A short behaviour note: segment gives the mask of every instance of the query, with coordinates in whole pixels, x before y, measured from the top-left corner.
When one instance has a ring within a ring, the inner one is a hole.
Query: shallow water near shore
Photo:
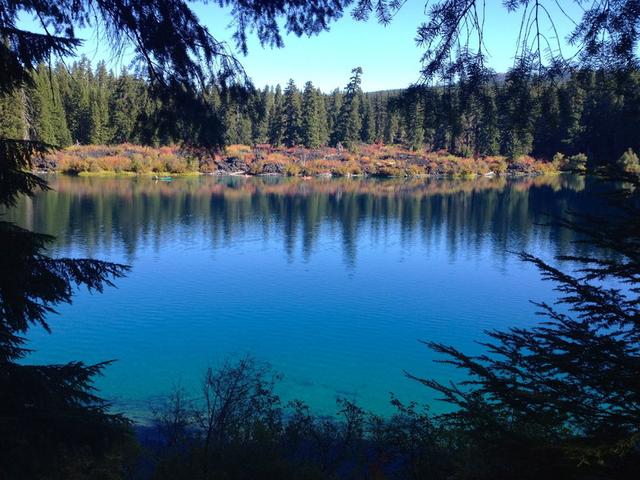
[[[429,390],[404,376],[404,371],[441,380],[462,378],[452,367],[433,362],[435,356],[418,340],[431,340],[452,344],[470,353],[480,353],[484,330],[529,325],[539,321],[529,300],[553,300],[552,285],[541,281],[535,267],[521,262],[513,252],[525,250],[547,259],[575,251],[572,232],[542,225],[551,216],[586,210],[596,213],[604,207],[596,192],[602,187],[595,180],[561,175],[521,179],[483,178],[472,180],[400,180],[197,177],[161,182],[148,178],[86,178],[50,176],[52,191],[24,200],[4,218],[39,232],[57,236],[50,249],[57,256],[83,256],[130,264],[130,274],[100,295],[79,291],[72,305],[59,306],[59,316],[49,317],[53,333],[32,329],[29,346],[35,350],[26,362],[99,361],[117,359],[96,382],[101,394],[113,402],[114,408],[141,420],[177,384],[198,398],[199,383],[207,366],[215,366],[231,356],[249,355],[268,362],[285,376],[278,391],[285,400],[302,399],[320,413],[332,413],[338,396],[358,401],[364,408],[382,414],[390,413],[389,394],[429,404],[436,413],[444,408]]]

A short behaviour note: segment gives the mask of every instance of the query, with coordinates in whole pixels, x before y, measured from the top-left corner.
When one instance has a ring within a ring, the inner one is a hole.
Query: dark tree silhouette
[[[0,0],[0,70],[2,74],[1,91],[9,92],[28,81],[30,71],[53,56],[63,57],[72,54],[81,43],[74,32],[77,27],[95,27],[101,34],[101,40],[109,44],[116,55],[132,46],[136,54],[133,64],[147,75],[153,87],[152,93],[168,107],[163,115],[167,122],[187,119],[192,128],[183,130],[183,143],[216,148],[223,143],[223,133],[206,94],[209,89],[228,83],[250,84],[241,65],[224,42],[217,40],[199,20],[185,0],[126,1],[122,0],[82,0],[78,1],[56,0],[39,1],[23,0]],[[281,0],[262,2],[249,2],[234,0],[214,0],[217,5],[230,8],[236,30],[234,38],[241,51],[247,53],[247,33],[253,31],[263,44],[282,47],[282,30],[298,35],[313,35],[327,29],[331,21],[340,17],[351,0],[318,0],[311,2],[296,0]],[[44,33],[28,31],[20,27],[19,15],[32,15]]]
[[[564,255],[558,260],[574,262],[577,266],[574,272],[567,273],[527,253],[521,253],[521,259],[538,266],[544,279],[555,283],[559,298],[556,304],[538,303],[544,322],[534,327],[488,332],[487,353],[477,357],[469,356],[453,347],[433,342],[426,343],[430,348],[444,355],[444,362],[465,370],[469,379],[456,386],[409,375],[442,394],[444,399],[457,409],[444,417],[451,427],[464,433],[474,444],[492,478],[506,478],[518,471],[519,478],[542,478],[547,475],[565,478],[631,478],[640,466],[640,200],[638,194],[639,178],[627,173],[622,177],[628,188],[608,199],[612,203],[607,218],[578,215],[559,221],[560,225],[581,234],[580,242],[592,245],[597,255]]]
[[[563,73],[576,64],[593,68],[610,68],[619,69],[637,66],[638,29],[640,25],[640,5],[637,0],[573,0],[569,2],[561,2],[557,0],[505,0],[500,2],[506,11],[520,15],[513,19],[520,23],[519,35],[514,40],[514,56],[517,64],[526,64],[528,69],[543,73]],[[440,0],[425,3],[427,19],[417,30],[417,44],[425,49],[422,73],[425,80],[440,77],[448,79],[466,75],[471,71],[484,68],[489,51],[484,39],[485,20],[489,14],[486,0]],[[373,11],[381,23],[389,23],[395,14],[406,2],[402,0],[359,0],[353,13],[356,19],[367,19]],[[569,56],[563,53],[563,39],[574,47],[576,52]],[[562,31],[559,20],[572,25],[572,31]],[[580,15],[573,15],[569,6],[576,6]]]
[[[108,404],[93,393],[92,380],[107,364],[86,365],[78,361],[60,365],[23,365],[18,362],[27,354],[24,335],[33,324],[49,330],[46,315],[55,312],[54,307],[61,303],[70,303],[75,285],[83,285],[92,290],[101,291],[105,285],[111,285],[110,279],[124,275],[126,266],[88,259],[53,259],[46,254],[46,247],[51,237],[34,233],[0,220],[0,466],[0,478],[57,478],[75,474],[75,465],[90,472],[109,454],[127,444],[128,423],[124,417],[108,413]],[[46,182],[22,169],[22,165],[28,165],[33,152],[43,152],[44,146],[31,142],[20,142],[3,139],[0,163],[1,207],[10,207],[19,194],[33,194],[36,188],[46,188]]]
[[[636,189],[620,208],[623,223],[599,222],[596,229],[582,230],[588,241],[620,255],[616,261],[599,258],[570,258],[585,267],[573,276],[526,255],[522,257],[539,265],[546,277],[559,283],[562,303],[571,313],[541,303],[548,322],[539,327],[491,333],[490,353],[475,359],[445,345],[429,344],[471,375],[471,380],[459,388],[425,380],[425,384],[439,391],[460,409],[447,417],[454,427],[474,440],[478,457],[495,478],[554,476],[627,478],[638,471],[639,373],[638,346],[639,215]],[[58,303],[70,301],[75,284],[99,291],[127,270],[124,266],[90,260],[52,259],[46,253],[47,238],[4,222],[0,224],[0,474],[7,478],[93,478],[110,458],[121,469],[121,449],[128,432],[125,418],[107,412],[108,405],[93,392],[92,380],[106,364],[88,366],[78,362],[63,365],[27,366],[17,363],[26,352],[23,336],[34,323],[48,328],[45,317]],[[225,46],[202,25],[184,0],[0,0],[0,92],[9,93],[29,82],[29,72],[52,57],[70,55],[80,43],[75,28],[98,25],[115,52],[129,45],[137,52],[136,65],[147,74],[160,97],[173,99],[170,112],[198,112],[199,128],[207,128],[207,88],[228,81],[245,80],[241,67]],[[214,0],[219,5],[231,8],[237,46],[246,53],[248,33],[255,31],[262,44],[282,46],[281,28],[297,35],[319,33],[354,3],[354,17],[364,19],[375,9],[380,22],[388,22],[404,1],[296,0],[254,1]],[[427,79],[439,75],[450,78],[484,68],[483,3],[476,0],[440,0],[431,6],[427,22],[418,31],[419,42],[426,47],[423,74]],[[581,48],[578,61],[587,66],[630,67],[636,63],[639,0],[575,1],[585,8],[569,38]],[[555,0],[507,0],[504,7],[522,12],[523,24],[516,57],[520,69],[563,70],[571,65],[552,45],[540,25],[545,16],[554,26],[547,4],[561,5]],[[34,157],[51,147],[25,138],[0,138],[0,205],[10,207],[19,195],[30,195],[47,184],[31,173]],[[185,129],[186,142],[216,146],[222,136],[214,129],[202,132]],[[23,14],[35,16],[45,33],[25,31],[17,21]]]
[[[33,233],[3,221],[0,225],[0,478],[95,478],[106,462],[113,462],[105,470],[116,476],[122,465],[122,451],[128,431],[126,418],[107,412],[108,405],[93,392],[92,381],[106,364],[88,365],[78,362],[62,365],[28,366],[17,363],[26,353],[23,336],[34,323],[49,329],[45,316],[58,304],[71,301],[74,284],[98,291],[126,272],[125,266],[93,260],[55,259],[48,256],[45,249],[50,237]],[[183,0],[128,1],[122,0],[0,0],[0,93],[10,93],[25,86],[31,79],[30,74],[39,64],[72,54],[81,42],[75,35],[76,27],[97,26],[116,54],[126,46],[132,46],[137,54],[135,64],[145,71],[160,97],[171,100],[172,112],[195,111],[199,130],[215,124],[209,121],[205,87],[232,79],[245,80],[240,65],[223,44],[213,37]],[[221,1],[215,3],[232,7],[238,28],[237,41],[246,52],[245,30],[255,27],[260,41],[281,45],[278,19],[285,18],[287,31],[312,34],[326,28],[330,19],[339,17],[344,3],[334,1],[302,2],[295,0],[264,2]],[[2,138],[0,142],[0,207],[9,208],[19,195],[32,195],[39,189],[47,189],[47,182],[32,173],[34,158],[52,147],[26,138]],[[183,140],[213,146],[220,144],[220,133],[213,130]],[[19,24],[20,15],[31,15],[40,23],[43,33],[24,30]]]

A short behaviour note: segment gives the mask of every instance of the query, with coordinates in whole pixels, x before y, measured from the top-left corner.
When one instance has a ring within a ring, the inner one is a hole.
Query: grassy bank
[[[211,154],[170,146],[156,148],[126,144],[109,146],[97,145],[71,147],[51,153],[44,158],[40,166],[43,170],[82,175],[123,174],[153,175],[224,174],[305,176],[354,176],[397,177],[440,176],[460,177],[482,175],[535,175],[555,173],[563,166],[558,162],[548,162],[525,156],[515,159],[499,156],[476,158],[459,157],[443,152],[411,151],[402,147],[389,145],[361,145],[349,150],[325,147],[320,149],[292,148],[277,148],[266,145],[253,146],[241,145],[230,145],[219,153]]]

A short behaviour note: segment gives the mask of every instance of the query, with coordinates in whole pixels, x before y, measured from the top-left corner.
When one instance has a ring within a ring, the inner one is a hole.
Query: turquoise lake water
[[[426,388],[406,378],[403,372],[439,379],[460,379],[460,374],[434,361],[434,355],[418,340],[436,340],[478,354],[484,330],[534,324],[536,307],[528,301],[554,299],[552,285],[541,281],[534,266],[522,263],[513,252],[526,250],[547,259],[574,250],[572,233],[543,225],[547,214],[562,215],[571,210],[598,209],[595,182],[568,176],[529,179],[425,180],[309,180],[273,178],[183,178],[169,182],[124,178],[77,178],[60,176],[48,178],[54,190],[22,201],[7,218],[39,232],[57,236],[51,247],[54,255],[91,257],[130,264],[130,274],[100,295],[79,291],[72,305],[62,305],[51,319],[52,335],[37,329],[30,331],[31,362],[99,361],[116,359],[96,385],[116,409],[141,418],[177,384],[197,399],[204,370],[231,357],[248,354],[267,362],[284,375],[279,391],[284,399],[303,399],[319,412],[332,412],[338,396],[356,400],[365,408],[384,414],[390,412],[389,394],[430,404],[435,411],[444,408]]]

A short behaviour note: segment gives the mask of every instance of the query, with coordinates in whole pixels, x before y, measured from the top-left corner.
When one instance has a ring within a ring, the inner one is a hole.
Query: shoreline
[[[551,162],[526,156],[513,159],[501,156],[471,158],[456,156],[443,151],[411,150],[395,145],[360,144],[350,150],[327,147],[315,149],[264,146],[230,145],[222,151],[212,153],[183,148],[178,146],[150,147],[126,144],[108,146],[102,145],[73,146],[46,154],[36,166],[38,172],[51,172],[83,176],[141,176],[162,178],[204,175],[254,177],[343,178],[437,178],[526,177],[560,173],[564,168],[556,161]]]
[[[489,175],[475,174],[453,175],[437,175],[427,174],[391,176],[369,175],[363,174],[359,175],[319,174],[308,176],[294,176],[282,174],[267,174],[231,173],[220,171],[209,173],[200,172],[172,173],[168,172],[150,173],[142,173],[126,171],[122,172],[110,171],[86,172],[73,173],[73,172],[37,170],[33,173],[47,175],[59,175],[83,177],[108,178],[114,177],[133,178],[148,178],[160,181],[167,178],[208,177],[267,178],[295,178],[303,180],[318,179],[374,179],[378,180],[391,179],[432,179],[436,180],[456,179],[471,180],[483,178],[489,179],[494,178],[524,178],[561,175],[569,172],[560,171],[535,173],[509,173]]]

